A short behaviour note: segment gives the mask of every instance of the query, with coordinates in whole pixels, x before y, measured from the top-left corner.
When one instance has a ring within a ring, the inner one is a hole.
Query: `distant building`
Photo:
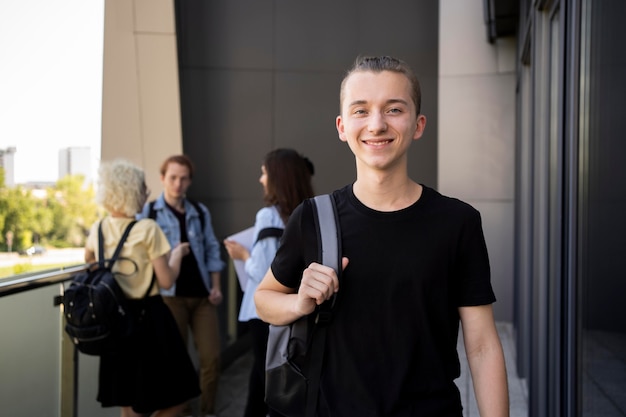
[[[55,186],[55,182],[49,181],[31,181],[19,184],[25,189],[30,191],[32,196],[39,199],[43,199],[47,197],[47,189]]]
[[[82,174],[85,178],[85,184],[92,182],[91,155],[91,151],[90,147],[70,147],[59,150],[59,179],[64,177],[67,175],[73,175]]]
[[[14,174],[15,169],[14,162],[14,155],[16,152],[16,147],[9,147],[5,149],[0,149],[0,167],[4,168],[5,178],[5,185],[8,187],[12,187],[15,185]]]

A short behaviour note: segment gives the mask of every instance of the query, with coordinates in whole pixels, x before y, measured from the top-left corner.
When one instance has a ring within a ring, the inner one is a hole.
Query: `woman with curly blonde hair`
[[[100,355],[98,401],[105,407],[120,406],[122,417],[140,417],[148,413],[154,416],[178,416],[186,401],[200,394],[196,373],[171,313],[159,295],[159,287],[168,288],[173,285],[179,273],[181,260],[189,251],[188,244],[181,244],[171,250],[167,238],[153,219],[142,219],[134,224],[120,254],[120,259],[113,267],[118,283],[129,300],[131,312],[142,317],[134,333],[117,352]],[[106,217],[92,226],[85,248],[85,261],[90,263],[98,260],[98,229],[101,224],[104,238],[104,257],[110,258],[126,227],[135,219],[135,215],[143,206],[149,193],[146,186],[143,171],[128,161],[119,159],[114,161],[101,163],[96,201],[109,213]]]

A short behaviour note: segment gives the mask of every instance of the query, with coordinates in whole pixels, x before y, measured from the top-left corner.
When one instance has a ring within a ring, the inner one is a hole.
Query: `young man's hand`
[[[335,293],[339,291],[339,282],[336,272],[331,268],[314,262],[309,265],[309,267],[304,270],[302,280],[298,292],[298,296],[295,307],[296,313],[303,316],[309,314],[314,311],[315,307],[330,299]],[[345,269],[349,261],[345,256],[342,260],[342,269]]]
[[[212,288],[209,295],[209,300],[212,304],[216,306],[220,304],[223,300],[223,298],[222,293],[220,289]]]

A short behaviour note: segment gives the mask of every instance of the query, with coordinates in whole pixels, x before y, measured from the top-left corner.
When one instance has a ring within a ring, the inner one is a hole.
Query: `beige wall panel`
[[[106,0],[105,10],[104,80],[103,87],[102,160],[124,157],[143,167],[146,171],[148,186],[156,192],[161,189],[158,172],[158,168],[163,159],[170,154],[182,152],[178,73],[173,0],[148,1]]]
[[[137,35],[137,45],[140,79],[139,77],[140,104],[143,133],[141,163],[147,170],[149,186],[156,191],[158,184],[152,181],[159,178],[153,178],[162,160],[169,155],[182,152],[182,142],[177,64],[176,57],[176,41],[174,36]]]
[[[174,0],[134,0],[135,13],[135,27],[138,32],[149,32],[175,35]]]
[[[495,316],[500,320],[512,321],[513,305],[513,292],[511,288],[513,280],[513,241],[512,237],[514,232],[514,206],[513,201],[483,201],[465,200],[475,208],[480,211],[483,224],[483,229],[488,249],[491,269],[491,281],[497,300],[494,306]]]
[[[102,141],[101,160],[107,160],[119,157],[125,157],[139,164],[141,152],[141,133],[138,89],[136,49],[133,28],[133,10],[132,3],[125,0],[106,0],[105,5],[104,62],[103,69]]]
[[[464,199],[482,199],[497,200],[514,198],[514,169],[515,85],[515,78],[513,74],[496,76],[476,76],[445,78],[440,80],[439,141],[439,169],[438,174],[439,188],[442,192]]]
[[[440,0],[439,34],[440,38],[439,63],[439,72],[441,76],[460,74],[480,74],[490,72],[496,72],[498,67],[498,58],[497,50],[487,42],[486,31],[483,14],[483,0]]]
[[[481,0],[440,0],[440,11],[438,149],[438,189],[444,194],[460,198],[476,207],[482,214],[484,231],[492,265],[492,283],[499,301],[494,307],[497,320],[512,320],[513,274],[513,235],[515,159],[515,89],[516,45],[513,39],[499,39],[491,45],[488,41]]]

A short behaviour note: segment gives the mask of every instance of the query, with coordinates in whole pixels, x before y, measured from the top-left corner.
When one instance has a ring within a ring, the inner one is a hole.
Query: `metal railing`
[[[64,267],[60,269],[41,272],[35,272],[27,274],[23,274],[14,279],[10,278],[6,278],[0,281],[0,297],[1,297],[28,291],[46,286],[62,283],[70,280],[74,274],[87,270],[88,264],[74,266]]]
[[[33,336],[37,343],[58,349],[60,355],[56,356],[58,363],[48,364],[44,367],[58,370],[58,379],[52,378],[58,385],[58,398],[55,398],[54,387],[47,401],[43,400],[38,404],[16,405],[14,407],[26,412],[23,408],[39,411],[40,409],[49,407],[51,402],[58,404],[58,411],[46,409],[46,415],[58,415],[62,417],[76,417],[78,406],[78,353],[73,344],[62,330],[41,329],[40,326],[49,327],[49,323],[43,325],[41,320],[27,320],[36,314],[32,311],[42,307],[34,305],[41,303],[41,296],[53,298],[48,305],[59,306],[64,289],[64,283],[70,281],[75,274],[85,271],[89,265],[83,264],[64,267],[57,269],[28,273],[2,279],[0,283],[0,301],[2,301],[3,320],[8,320],[8,315],[16,314],[9,319],[18,323],[16,327],[25,326],[28,334],[45,333],[41,336]],[[20,333],[13,335],[13,328],[3,329],[3,336],[7,338],[7,342],[3,344],[3,353],[14,352],[19,357],[4,358],[5,368],[12,367],[8,361],[23,362],[36,367],[44,363],[30,357],[29,351],[32,347],[26,346],[21,350],[7,345],[11,344],[20,344]],[[8,396],[2,402],[11,402],[12,395],[6,393],[18,389],[30,386],[33,381],[24,378],[22,374],[8,372],[4,369],[0,371],[3,387],[3,394]],[[33,290],[58,285],[58,291],[44,291],[45,295],[39,295]],[[62,311],[59,311],[54,321],[62,328]],[[44,335],[50,332],[59,335],[55,342]],[[7,296],[17,296],[19,293],[24,296],[11,298]],[[33,343],[23,340],[24,345]],[[19,298],[19,302],[13,302],[14,298]]]
[[[76,274],[88,269],[88,263],[41,271],[28,273],[0,279],[0,378],[0,402],[3,406],[3,413],[8,410],[9,416],[38,415],[68,417],[86,416],[95,417],[119,416],[119,411],[113,407],[104,409],[96,402],[98,363],[97,358],[79,353],[63,329],[65,323],[60,303],[66,286]],[[237,310],[237,289],[239,285],[232,262],[226,271],[225,305],[225,319],[226,339],[231,343],[236,340]],[[24,391],[37,389],[37,399],[25,404],[23,400]],[[24,366],[30,366],[32,370],[23,373]],[[45,395],[39,395],[44,390]]]

